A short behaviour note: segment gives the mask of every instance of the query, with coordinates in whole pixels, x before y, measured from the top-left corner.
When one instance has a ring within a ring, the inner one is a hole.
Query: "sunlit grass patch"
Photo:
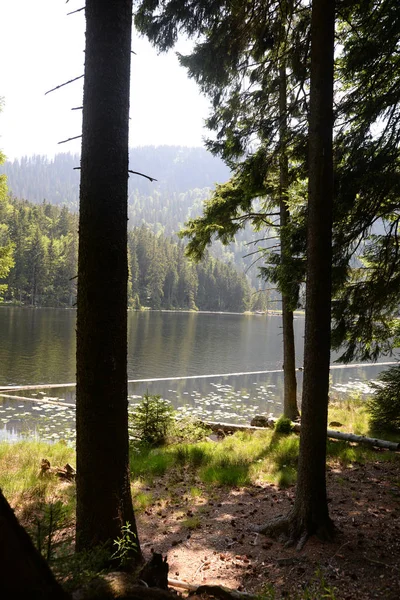
[[[141,491],[134,494],[133,499],[134,508],[137,512],[141,512],[153,504],[154,500],[153,494],[148,492]]]
[[[369,435],[369,418],[367,410],[366,400],[358,393],[353,393],[348,395],[345,399],[330,401],[328,408],[328,423],[335,422],[341,423],[340,430],[342,431],[354,433],[358,435]],[[337,427],[333,425],[330,429],[336,429]]]
[[[52,466],[63,466],[68,462],[75,465],[75,451],[64,444],[48,444],[36,441],[34,442],[20,442],[11,444],[6,442],[0,443],[0,487],[10,503],[14,505],[24,498],[34,500],[46,501],[47,497],[56,493],[64,495],[68,486],[63,485],[56,476],[40,476],[41,458],[47,458]]]
[[[201,521],[199,517],[195,515],[195,516],[188,517],[184,519],[183,518],[182,525],[185,527],[190,530],[195,530],[201,528]]]
[[[156,449],[142,449],[138,451],[131,450],[130,455],[130,468],[132,478],[148,478],[159,477],[165,474],[169,468],[173,465],[174,461],[173,454],[166,448],[158,448]]]
[[[249,464],[245,462],[242,463],[222,460],[218,463],[214,463],[203,468],[200,473],[200,476],[203,482],[229,486],[242,487],[251,483],[251,478],[249,472]]]
[[[202,496],[203,494],[202,490],[195,486],[194,486],[190,488],[190,496],[193,498],[198,498]]]

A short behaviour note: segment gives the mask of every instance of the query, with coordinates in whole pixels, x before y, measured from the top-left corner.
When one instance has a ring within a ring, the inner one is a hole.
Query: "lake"
[[[128,313],[128,363],[129,401],[135,405],[146,390],[170,400],[179,411],[215,420],[248,423],[255,414],[264,413],[280,414],[282,409],[283,378],[282,367],[282,333],[280,316],[143,311]],[[59,384],[63,387],[40,387],[28,390],[2,389],[0,397],[0,439],[18,439],[21,435],[36,436],[46,439],[74,439],[74,416],[75,388],[69,384],[75,383],[75,310],[59,309],[37,309],[2,306],[0,310],[0,386],[45,386]],[[332,390],[340,392],[349,389],[368,391],[367,381],[374,379],[383,368],[387,368],[387,364],[332,368]],[[303,360],[304,317],[298,315],[295,319],[297,363],[301,368]],[[302,372],[298,370],[298,379],[301,386]]]

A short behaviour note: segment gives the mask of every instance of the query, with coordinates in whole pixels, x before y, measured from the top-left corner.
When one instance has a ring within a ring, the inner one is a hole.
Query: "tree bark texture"
[[[281,263],[284,268],[290,257],[291,249],[287,239],[287,230],[290,220],[290,212],[287,204],[288,200],[289,172],[287,150],[287,94],[286,63],[283,57],[279,71],[279,99],[280,127],[279,131],[280,143],[279,171],[280,175],[280,196],[279,200],[280,212],[280,223]],[[293,309],[290,298],[283,291],[282,298],[283,357],[284,383],[284,416],[292,420],[296,419],[299,415],[297,405],[297,386],[295,360],[295,342],[293,322]]]
[[[335,7],[334,0],[313,0],[312,7],[309,141],[308,227],[307,234],[307,260],[304,371],[301,417],[302,424],[300,440],[298,479],[294,509],[294,523],[296,531],[310,535],[316,533],[324,537],[330,537],[333,527],[328,511],[326,488],[326,446],[330,353],[332,236],[333,172],[332,145],[333,111],[333,78]]]
[[[80,199],[77,323],[77,402],[76,415],[77,437],[77,550],[87,549],[99,544],[114,540],[121,535],[121,526],[128,521],[133,532],[137,534],[130,490],[127,397],[127,285],[128,281],[127,236],[128,135],[132,10],[132,0],[114,0],[110,2],[86,0],[86,37]]]
[[[34,546],[28,534],[19,523],[13,511],[0,490],[0,569],[1,573],[0,582],[0,597],[5,599],[18,598],[28,598],[34,600],[66,600],[70,597],[57,582],[45,560]]]

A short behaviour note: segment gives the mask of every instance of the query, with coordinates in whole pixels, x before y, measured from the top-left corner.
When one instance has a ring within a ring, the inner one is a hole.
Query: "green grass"
[[[0,487],[11,504],[15,504],[25,498],[45,502],[54,495],[67,497],[69,493],[67,487],[61,493],[58,477],[39,477],[41,458],[47,458],[52,466],[63,466],[68,462],[75,466],[75,451],[62,443],[50,444],[35,441],[30,442],[9,443],[5,442],[0,443]]]
[[[197,516],[191,516],[193,517],[188,517],[182,521],[182,525],[188,529],[192,531],[201,528],[201,521],[199,517]]]
[[[370,435],[369,422],[369,416],[368,414],[365,400],[358,394],[352,394],[343,400],[334,400],[329,403],[328,412],[328,424],[333,421],[340,422],[342,425],[339,430],[346,432],[350,432],[359,435]],[[337,429],[333,425],[331,429]]]
[[[130,455],[130,465],[131,475],[133,479],[142,478],[151,482],[155,478],[164,475],[174,462],[173,454],[165,448],[160,448],[154,449],[148,448],[144,448],[139,450],[131,450]]]
[[[135,511],[142,512],[147,508],[153,504],[154,498],[152,494],[147,492],[138,491],[137,493],[133,492],[133,502]]]
[[[339,422],[343,425],[340,427],[331,426],[332,429],[339,429],[344,432],[350,432],[358,435],[362,435],[384,439],[389,441],[400,442],[400,433],[386,432],[379,431],[371,427],[370,419],[370,415],[367,408],[367,398],[363,398],[360,394],[354,393],[348,396],[344,399],[334,399],[329,403],[328,418],[328,423],[335,421]]]

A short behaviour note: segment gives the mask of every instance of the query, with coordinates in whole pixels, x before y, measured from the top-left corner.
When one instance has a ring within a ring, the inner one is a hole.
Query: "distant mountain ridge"
[[[144,146],[130,149],[129,156],[129,168],[157,179],[154,183],[138,175],[130,175],[129,184],[129,198],[151,195],[155,192],[166,194],[180,194],[193,189],[210,188],[229,179],[230,173],[226,165],[203,148],[189,148],[177,146]],[[40,204],[43,200],[56,205],[65,205],[72,210],[77,210],[79,195],[79,170],[80,158],[79,154],[61,153],[51,159],[41,155],[26,156],[5,163],[0,171],[7,175],[9,189],[16,197]]]
[[[219,159],[203,148],[190,148],[178,146],[146,146],[130,149],[129,156],[129,169],[157,179],[154,183],[139,175],[131,174],[129,179],[128,200],[129,228],[147,226],[156,234],[161,233],[167,236],[175,235],[188,219],[201,215],[204,201],[208,199],[217,183],[223,183],[228,180],[231,174],[227,166]],[[8,161],[1,167],[0,172],[7,174],[9,191],[17,198],[40,204],[44,201],[59,206],[65,206],[72,211],[77,211],[79,203],[79,170],[80,158],[79,154],[59,153],[52,159],[39,155]],[[222,246],[219,242],[214,244],[210,250],[213,256],[246,272],[251,284],[257,289],[264,286],[257,277],[258,271],[256,267],[250,267],[256,257],[252,254],[243,259],[245,255],[255,250],[254,246],[248,246],[256,237],[250,228],[236,235],[236,242],[227,247]]]

